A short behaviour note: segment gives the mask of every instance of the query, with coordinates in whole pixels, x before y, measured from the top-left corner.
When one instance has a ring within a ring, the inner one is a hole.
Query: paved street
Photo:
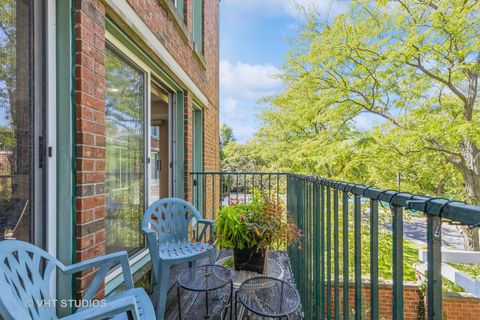
[[[425,218],[415,217],[404,221],[404,237],[416,243],[420,246],[427,246],[426,240],[427,236],[427,226]],[[464,250],[464,243],[462,234],[457,226],[450,225],[447,223],[442,223],[442,248],[447,249],[453,249]],[[391,231],[391,223],[385,223],[384,226]]]

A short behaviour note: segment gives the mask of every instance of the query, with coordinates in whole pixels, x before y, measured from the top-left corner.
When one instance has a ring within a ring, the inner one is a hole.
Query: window
[[[172,2],[174,6],[177,10],[179,14],[183,21],[184,17],[184,0],[172,0]]]
[[[203,49],[203,33],[204,23],[203,8],[204,0],[193,0],[193,39],[195,47],[197,51],[203,54],[204,50]]]
[[[193,111],[193,172],[202,172],[204,164],[203,153],[204,146],[203,131],[203,111],[200,109]],[[204,179],[202,175],[197,175],[197,182],[195,187],[193,191],[194,202],[195,206],[201,210],[201,212],[205,212],[204,203]]]
[[[106,184],[106,248],[107,253],[123,250],[132,252],[144,247],[144,237],[140,231],[140,226],[145,200],[144,136],[145,74],[108,45],[105,58],[106,70]]]
[[[160,126],[152,126],[151,129],[151,134],[152,138],[156,138],[156,139],[160,138]]]
[[[30,242],[45,247],[44,226],[46,219],[42,218],[44,206],[45,157],[46,140],[44,127],[46,110],[45,93],[42,89],[33,90],[44,87],[45,64],[45,53],[42,45],[44,33],[44,1],[6,0],[0,3],[0,171],[0,239],[16,239]]]

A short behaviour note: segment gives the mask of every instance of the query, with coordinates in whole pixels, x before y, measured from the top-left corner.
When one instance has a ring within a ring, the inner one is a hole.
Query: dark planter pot
[[[236,271],[242,270],[247,271],[251,271],[256,272],[260,274],[263,274],[266,264],[267,250],[263,249],[253,248],[245,248],[241,250],[239,249],[234,249],[234,266]]]

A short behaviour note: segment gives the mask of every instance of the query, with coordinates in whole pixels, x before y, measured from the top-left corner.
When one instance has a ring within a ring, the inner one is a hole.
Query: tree
[[[229,142],[236,141],[236,139],[233,132],[233,128],[228,125],[222,122],[220,130],[221,139],[223,146],[229,145],[228,144]]]
[[[225,156],[223,151],[226,146],[231,142],[235,142],[236,140],[235,135],[234,137],[233,129],[228,125],[224,123],[222,123],[220,129],[220,140],[222,145],[220,151],[220,159],[223,160]]]
[[[258,140],[269,144],[269,154],[262,154],[274,166],[320,174],[329,177],[342,178],[389,187],[399,170],[404,174],[407,185],[423,193],[432,193],[463,198],[470,203],[480,204],[480,151],[478,81],[480,73],[480,2],[471,0],[394,0],[365,1],[353,0],[351,12],[336,17],[330,24],[311,14],[286,62],[281,78],[289,85],[285,91],[270,99],[271,106],[262,116],[264,123],[258,135]],[[479,250],[478,230],[465,229],[468,248]],[[357,123],[362,118],[378,120],[361,130]]]

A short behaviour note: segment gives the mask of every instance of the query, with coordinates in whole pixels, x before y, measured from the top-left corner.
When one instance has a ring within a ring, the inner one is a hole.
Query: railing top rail
[[[267,174],[276,175],[289,175],[289,173],[285,172],[241,172],[215,171],[208,171],[204,172],[190,172],[190,175],[206,175],[217,174],[228,175],[226,174],[236,175],[234,174],[243,175],[247,174],[250,175],[269,175]]]
[[[420,211],[433,216],[437,216],[454,221],[461,224],[472,226],[480,226],[480,206],[469,205],[459,201],[455,201],[445,198],[420,195],[416,195],[411,193],[392,190],[384,190],[369,186],[338,181],[312,176],[306,176],[295,174],[288,174],[288,176],[297,179],[301,179],[350,193],[355,195],[380,201],[387,202],[391,205],[405,208],[411,210]]]
[[[212,171],[210,172],[190,172],[190,175],[246,175],[284,175],[294,179],[299,179],[325,186],[366,198],[387,202],[391,205],[422,212],[434,216],[438,216],[462,224],[476,227],[480,226],[480,206],[468,205],[458,201],[454,201],[445,198],[420,195],[392,190],[384,190],[369,186],[339,181],[313,176],[308,176],[283,172],[234,172]]]

